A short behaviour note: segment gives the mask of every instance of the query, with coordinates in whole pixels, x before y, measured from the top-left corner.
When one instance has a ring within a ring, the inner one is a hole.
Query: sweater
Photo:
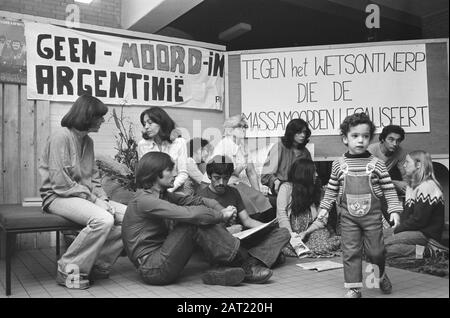
[[[42,206],[45,212],[55,198],[77,197],[94,202],[97,198],[106,199],[107,197],[101,186],[99,181],[93,177],[97,173],[95,161],[93,141],[88,135],[84,135],[75,129],[62,128],[51,135],[44,149],[39,168],[39,172],[41,176],[42,184],[40,190],[40,194],[43,200]]]
[[[394,233],[397,233],[407,231],[420,231],[428,238],[432,238],[440,242],[441,240],[444,224],[444,201],[442,192],[433,180],[427,180],[414,189],[408,186],[406,190],[405,205],[405,209],[401,216],[400,225],[394,229]]]
[[[272,147],[269,152],[267,158],[264,163],[261,173],[261,183],[267,186],[271,189],[273,188],[275,180],[278,179],[282,182],[287,181],[289,171],[291,167],[295,160],[302,158],[313,160],[307,147],[300,150],[297,150],[292,147],[290,148],[285,147],[283,143],[280,141]]]
[[[376,164],[371,176],[372,189],[376,197],[380,199],[384,196],[387,202],[388,208],[387,213],[401,213],[403,210],[402,206],[399,200],[392,181],[383,161],[377,160]],[[323,200],[321,201],[320,208],[329,212],[337,198],[343,196],[344,174],[341,168],[340,159],[333,161],[331,175],[327,186]],[[367,164],[373,160],[374,156],[367,152],[360,155],[352,155],[348,153],[344,154],[344,160],[348,166],[349,171],[365,171]]]

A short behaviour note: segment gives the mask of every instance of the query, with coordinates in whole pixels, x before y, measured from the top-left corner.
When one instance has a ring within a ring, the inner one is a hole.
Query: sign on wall
[[[108,104],[152,105],[212,109],[221,110],[224,102],[224,69],[225,57],[223,52],[173,43],[135,39],[84,32],[68,28],[45,24],[25,22],[25,35],[29,51],[27,55],[28,75],[27,95],[29,99],[41,99],[55,101],[74,101],[80,94],[92,94]]]
[[[23,84],[26,83],[27,74],[26,71],[26,49],[24,31],[24,26],[23,22],[10,19],[4,18],[0,20],[0,82],[17,83]]]
[[[248,137],[282,136],[288,122],[295,118],[302,118],[308,122],[314,135],[338,135],[340,124],[346,116],[358,112],[366,112],[371,118],[379,131],[385,126],[391,124],[400,125],[407,132],[430,132],[425,44],[414,45],[376,46],[343,49],[281,52],[257,54],[242,54],[240,59],[241,69],[241,83],[242,111],[249,123]]]

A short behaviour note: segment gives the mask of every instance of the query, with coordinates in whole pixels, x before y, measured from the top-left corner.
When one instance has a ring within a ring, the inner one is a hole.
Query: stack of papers
[[[263,230],[275,225],[277,223],[277,219],[275,219],[268,223],[265,223],[257,227],[248,229],[237,233],[234,233],[233,236],[241,240],[252,237],[253,235],[262,231],[264,231]]]
[[[343,264],[327,260],[328,261],[321,261],[305,263],[297,264],[296,265],[304,269],[313,270],[315,270],[319,272],[329,270],[343,268]]]

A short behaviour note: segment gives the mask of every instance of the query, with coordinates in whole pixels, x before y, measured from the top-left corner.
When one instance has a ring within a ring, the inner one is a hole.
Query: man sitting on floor
[[[136,170],[136,182],[139,189],[128,205],[122,225],[122,237],[128,257],[137,268],[141,277],[145,283],[153,285],[165,285],[174,282],[182,271],[193,253],[195,246],[200,246],[210,262],[218,266],[226,265],[230,267],[217,267],[205,273],[201,278],[205,284],[236,285],[244,281],[252,283],[262,283],[268,280],[272,274],[268,268],[253,265],[244,250],[240,249],[240,241],[231,235],[220,223],[229,221],[236,217],[235,208],[231,207],[223,208],[217,201],[195,196],[184,196],[180,194],[166,192],[169,188],[173,187],[174,176],[173,172],[174,164],[169,155],[158,152],[149,152],[142,157],[138,163]]]
[[[234,166],[230,158],[218,155],[211,159],[206,166],[207,175],[211,182],[208,187],[199,190],[198,194],[204,197],[216,200],[222,205],[235,207],[237,211],[240,225],[235,223],[234,219],[230,220],[227,225],[227,229],[233,233],[240,231],[243,228],[254,228],[264,224],[259,221],[252,219],[246,211],[239,192],[234,188],[227,185],[228,182],[234,170]],[[258,233],[254,236],[244,240],[241,243],[248,251],[251,257],[252,264],[263,266],[270,268],[277,264],[283,263],[284,256],[281,252],[282,248],[288,243],[291,237],[288,229],[275,227],[270,232]]]

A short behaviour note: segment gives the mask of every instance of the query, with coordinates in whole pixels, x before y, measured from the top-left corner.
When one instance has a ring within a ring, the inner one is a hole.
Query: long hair
[[[291,201],[288,207],[290,207],[292,212],[291,213],[296,216],[307,212],[312,204],[319,205],[321,197],[321,184],[320,179],[315,177],[315,166],[312,160],[301,158],[294,162],[288,174],[288,180],[292,185]]]
[[[159,152],[148,152],[140,159],[136,167],[135,174],[136,184],[138,188],[148,189],[151,188],[158,177],[161,178],[163,177],[162,172],[166,169],[172,170],[174,166],[174,163],[169,155],[165,153]]]
[[[430,154],[422,150],[417,150],[409,153],[409,155],[413,160],[415,164],[420,163],[420,167],[410,176],[407,177],[407,181],[410,187],[415,188],[425,181],[429,180],[433,180],[442,191],[442,187],[435,177],[434,172],[433,166]]]
[[[98,119],[106,114],[108,110],[107,106],[103,104],[104,103],[97,98],[89,95],[80,95],[77,99],[73,104],[68,113],[62,118],[61,123],[61,127],[74,128],[80,131],[88,131],[95,123]]]
[[[309,139],[311,135],[311,131],[307,123],[302,119],[298,118],[299,119],[292,119],[287,125],[285,131],[285,133],[281,140],[284,146],[289,149],[292,147],[294,140],[295,134],[300,133],[304,130],[306,131],[306,135],[303,143],[298,145],[298,149],[303,149],[309,141]]]
[[[175,128],[175,123],[169,115],[161,108],[157,106],[153,106],[141,112],[140,119],[142,126],[145,126],[144,116],[147,115],[151,121],[159,125],[160,129],[158,135],[161,141],[166,141],[171,143],[170,137],[171,133]],[[147,133],[143,133],[143,139],[150,139],[146,134]]]

